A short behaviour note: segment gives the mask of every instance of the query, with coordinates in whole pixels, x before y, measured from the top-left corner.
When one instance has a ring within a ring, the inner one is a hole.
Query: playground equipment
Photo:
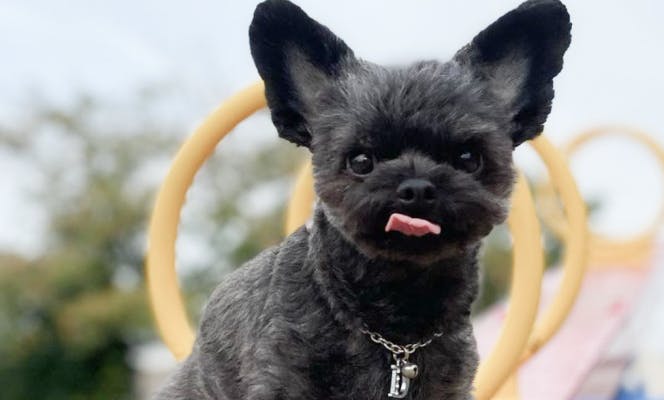
[[[557,357],[553,351],[548,351],[538,360],[539,365],[529,365],[524,374],[528,398],[549,399],[567,398],[572,392],[580,389],[580,384],[592,368],[592,364],[600,360],[602,348],[607,346],[625,323],[629,312],[648,278],[658,228],[662,222],[664,210],[660,209],[657,218],[647,229],[632,237],[622,240],[609,239],[597,233],[588,232],[588,265],[590,269],[586,275],[586,294],[577,299],[577,311],[555,345],[559,351],[565,344],[578,343],[584,350],[575,354],[574,366],[557,375],[551,374],[550,370]],[[645,146],[656,157],[664,171],[663,149],[649,136],[632,128],[617,126],[605,126],[583,132],[562,148],[565,155],[569,157],[582,145],[604,136],[619,136],[636,141]],[[552,180],[539,187],[537,199],[542,211],[541,216],[546,225],[562,240],[569,239],[574,229],[560,208]],[[520,398],[515,374],[506,383],[493,399],[516,399]],[[542,378],[557,381],[558,390],[552,390],[552,385],[541,385]],[[543,286],[550,286],[553,276],[548,276]],[[588,331],[589,322],[598,324]],[[533,390],[535,386],[545,387],[540,390]],[[574,349],[566,348],[567,352],[574,353]],[[565,363],[557,360],[558,367]],[[585,394],[591,398],[598,398],[591,394]],[[523,357],[522,362],[526,362],[529,357]],[[587,326],[577,328],[573,324]],[[540,380],[540,385],[531,383]],[[565,316],[569,319],[569,308]]]
[[[178,283],[175,268],[175,243],[181,210],[187,190],[190,186],[197,171],[212,153],[218,142],[240,122],[267,104],[263,95],[264,87],[262,82],[253,85],[233,96],[214,111],[184,144],[177,154],[166,178],[158,194],[150,223],[146,271],[149,295],[159,331],[165,343],[178,360],[185,358],[190,352],[194,341],[194,335],[187,318]]]
[[[613,239],[597,233],[590,232],[590,249],[589,260],[593,266],[612,265],[620,264],[639,267],[650,254],[657,232],[664,222],[664,202],[662,202],[657,215],[646,229],[632,237],[619,240]],[[622,137],[638,142],[651,152],[659,163],[662,171],[664,171],[664,150],[654,139],[643,132],[629,127],[621,126],[605,126],[588,130],[579,134],[571,141],[563,147],[562,151],[566,157],[570,157],[583,146],[594,140],[605,137]],[[554,189],[548,181],[546,184],[541,186],[538,193],[542,210],[541,216],[546,225],[560,238],[566,237],[570,232],[570,228],[556,203],[556,197]]]
[[[537,317],[544,264],[539,223],[536,217],[534,204],[524,176],[520,174],[514,191],[512,208],[508,221],[514,244],[513,266],[509,304],[499,336],[491,353],[482,362],[475,380],[476,398],[481,400],[493,398],[517,398],[515,372],[519,365],[535,354],[558,330],[569,313],[577,297],[586,268],[592,237],[593,254],[603,254],[605,243],[588,233],[585,207],[563,155],[552,146],[545,137],[541,136],[531,143],[548,168],[551,182],[547,187],[548,196],[557,191],[565,212],[550,206],[551,214],[558,215],[549,222],[559,234],[565,247],[562,271],[563,277],[549,306]],[[197,171],[211,154],[218,142],[240,122],[265,106],[263,83],[259,82],[233,96],[216,109],[181,147],[158,194],[149,229],[149,244],[146,271],[150,300],[161,337],[178,360],[188,356],[194,341],[194,335],[185,312],[175,269],[175,242],[181,209],[184,203],[185,195]],[[306,164],[300,171],[286,217],[286,231],[291,232],[306,221],[311,212],[314,198],[310,165]],[[645,242],[652,243],[653,229],[638,242],[637,250],[646,248]],[[660,160],[664,160],[663,153],[651,142]]]

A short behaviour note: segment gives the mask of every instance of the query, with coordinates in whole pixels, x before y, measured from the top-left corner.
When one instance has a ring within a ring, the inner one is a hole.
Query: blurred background
[[[0,291],[0,385],[3,399],[117,399],[146,398],[176,363],[158,339],[147,304],[143,278],[147,220],[158,187],[179,144],[218,102],[258,79],[249,53],[247,31],[256,1],[194,0],[190,1],[2,0],[0,7]],[[283,212],[296,169],[306,157],[306,152],[279,140],[264,110],[240,125],[203,168],[188,195],[177,245],[178,271],[191,314],[195,320],[209,292],[225,274],[282,237]],[[555,80],[556,96],[545,134],[556,144],[563,144],[584,129],[614,123],[640,128],[664,145],[664,122],[661,95],[664,91],[664,24],[664,3],[656,1],[595,1],[567,1],[573,24],[573,38],[561,75]],[[384,64],[402,64],[424,58],[445,60],[497,17],[518,5],[520,1],[301,1],[297,4],[344,39],[360,57]],[[640,145],[621,139],[604,139],[586,147],[571,159],[571,166],[591,210],[592,228],[617,238],[629,236],[651,222],[664,198],[664,185],[655,159]],[[499,228],[489,238],[485,253],[482,296],[476,305],[477,313],[501,297],[509,281],[510,243],[506,228]],[[545,169],[532,150],[524,146],[516,152],[517,163],[536,185],[546,178]],[[546,239],[549,264],[557,263],[560,244],[549,234]],[[664,308],[661,295],[649,306]]]

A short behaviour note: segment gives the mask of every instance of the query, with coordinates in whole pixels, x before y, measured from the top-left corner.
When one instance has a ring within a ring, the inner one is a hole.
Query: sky
[[[56,104],[68,104],[83,93],[122,104],[143,88],[163,84],[174,84],[180,89],[167,110],[195,123],[224,98],[258,79],[249,53],[247,30],[256,1],[195,0],[191,1],[0,0],[0,122],[11,126],[35,97]],[[562,73],[555,81],[556,99],[544,133],[559,146],[581,131],[598,125],[619,124],[642,129],[664,145],[664,121],[661,96],[664,91],[664,52],[661,44],[664,37],[664,3],[659,1],[574,1],[566,1],[573,21],[573,38]],[[379,63],[402,64],[421,59],[446,59],[499,16],[518,5],[519,1],[333,1],[302,0],[298,2],[311,16],[325,24],[346,41],[360,57]],[[585,197],[602,199],[603,207],[593,219],[593,227],[613,235],[627,235],[650,223],[664,199],[663,179],[656,162],[641,147],[624,140],[604,140],[583,149],[570,163]],[[33,182],[28,165],[0,151],[0,226],[21,227],[20,231],[0,228],[0,250],[8,249],[25,254],[38,251],[46,220],[38,205],[28,200],[25,193]],[[525,147],[516,151],[517,164],[530,175],[540,173],[542,169],[532,151]]]

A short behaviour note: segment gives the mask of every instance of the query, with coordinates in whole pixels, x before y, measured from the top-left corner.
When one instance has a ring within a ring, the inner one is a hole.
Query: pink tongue
[[[439,234],[441,231],[441,227],[425,219],[413,218],[403,214],[397,213],[392,213],[385,227],[385,232],[393,231],[397,231],[410,236],[423,236],[427,234]]]

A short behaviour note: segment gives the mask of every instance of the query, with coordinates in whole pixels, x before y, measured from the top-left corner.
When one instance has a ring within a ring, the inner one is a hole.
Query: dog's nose
[[[436,198],[436,192],[435,187],[429,180],[417,178],[419,179],[407,179],[400,184],[397,189],[397,195],[400,201],[403,205],[430,204],[434,202]]]

